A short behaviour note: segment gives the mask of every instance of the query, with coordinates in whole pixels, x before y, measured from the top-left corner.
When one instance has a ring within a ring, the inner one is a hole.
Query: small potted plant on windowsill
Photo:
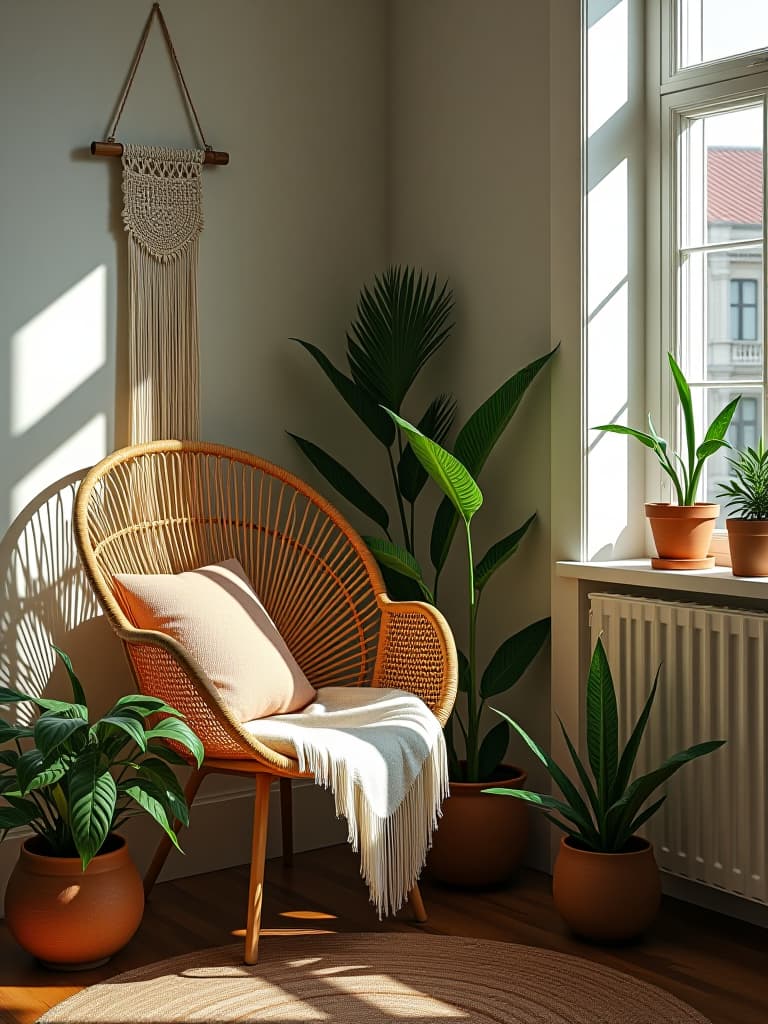
[[[68,657],[56,648],[68,671],[73,691],[73,702],[36,697],[0,686],[0,704],[32,703],[42,710],[38,718],[23,725],[0,717],[0,840],[5,839],[10,829],[25,827],[35,833],[25,840],[5,891],[5,920],[17,943],[49,967],[69,970],[100,966],[129,941],[140,924],[144,906],[143,886],[123,837],[116,831],[127,819],[146,811],[178,845],[172,826],[175,818],[188,823],[187,801],[170,765],[187,763],[165,743],[169,740],[190,751],[191,759],[201,764],[204,747],[176,710],[157,698],[136,693],[121,697],[103,719],[90,724],[85,694]],[[146,727],[146,718],[164,715],[153,727]]]
[[[726,521],[733,574],[737,576],[754,577],[768,576],[768,453],[761,438],[756,449],[747,448],[728,460],[733,470],[733,477],[720,487],[720,496],[726,500],[726,508],[734,513]]]
[[[654,452],[662,469],[672,481],[677,503],[646,502],[645,511],[650,524],[659,557],[652,559],[652,566],[658,569],[691,570],[714,567],[715,559],[708,554],[715,523],[720,513],[719,504],[695,501],[705,461],[721,448],[730,448],[726,434],[741,397],[737,396],[717,414],[709,426],[702,442],[697,445],[693,405],[690,387],[672,354],[668,353],[669,364],[682,410],[686,439],[686,458],[669,448],[668,442],[656,432],[650,414],[648,418],[649,433],[619,424],[606,424],[593,429],[633,437]]]
[[[636,834],[666,800],[665,795],[645,807],[652,794],[683,765],[720,747],[725,741],[715,740],[697,744],[668,758],[656,769],[631,781],[635,759],[654,703],[661,667],[657,672],[652,689],[624,750],[618,754],[618,712],[614,685],[602,640],[598,639],[589,668],[586,702],[586,741],[592,779],[561,722],[561,729],[585,796],[571,779],[516,722],[501,713],[547,769],[563,798],[517,789],[493,788],[487,792],[510,796],[545,809],[545,817],[565,833],[554,868],[553,898],[560,915],[574,932],[599,942],[621,942],[641,934],[654,921],[661,897],[659,874],[650,842]]]

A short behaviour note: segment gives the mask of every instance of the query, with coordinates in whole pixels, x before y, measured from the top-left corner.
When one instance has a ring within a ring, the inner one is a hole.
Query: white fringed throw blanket
[[[317,783],[333,791],[337,815],[347,818],[350,844],[361,853],[361,872],[380,917],[399,910],[423,867],[443,801],[448,791],[447,757],[442,731],[437,719],[419,698],[394,688],[322,687],[316,700],[301,712],[252,721],[244,726],[253,736],[276,751],[297,758],[301,770],[312,772]]]
[[[123,218],[128,237],[129,265],[129,365],[131,400],[131,441],[136,444],[164,438],[196,439],[199,435],[199,352],[197,282],[198,240],[202,227],[201,172],[205,151],[123,145]]]

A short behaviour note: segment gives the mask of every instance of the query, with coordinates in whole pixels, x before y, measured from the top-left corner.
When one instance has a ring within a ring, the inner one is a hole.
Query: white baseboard
[[[183,877],[248,863],[250,859],[253,787],[243,781],[214,778],[205,781],[195,802],[190,828],[182,833],[181,840],[184,856],[172,850],[160,880]],[[347,839],[346,821],[336,819],[331,794],[308,781],[298,780],[293,783],[294,825],[294,847],[296,852],[339,844]],[[125,830],[133,857],[141,873],[146,869],[161,835],[159,827],[148,817],[142,816],[133,820]],[[0,906],[4,904],[5,885],[18,857],[19,848],[24,839],[31,834],[28,830],[14,830],[0,846]],[[279,790],[275,783],[271,791],[267,858],[281,854]]]

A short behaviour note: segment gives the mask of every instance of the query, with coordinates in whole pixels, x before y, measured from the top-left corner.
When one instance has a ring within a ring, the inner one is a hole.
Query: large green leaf
[[[145,758],[138,767],[139,776],[151,780],[163,792],[163,801],[169,808],[173,816],[181,821],[183,825],[188,826],[189,822],[189,811],[183,790],[173,770],[162,760],[158,758]]]
[[[69,677],[73,693],[75,703],[87,707],[87,700],[82,686],[77,676],[74,671],[71,660],[67,654],[55,645],[52,645],[53,649],[62,661]]]
[[[140,777],[120,782],[119,787],[120,792],[124,793],[132,799],[158,823],[169,837],[178,850],[182,851],[172,827],[171,818],[173,813],[169,806],[166,792],[150,779]]]
[[[658,440],[652,436],[634,428],[621,424],[612,424],[601,425],[591,428],[597,431],[618,434],[619,435],[632,437],[648,448],[657,452],[660,448]]]
[[[199,767],[202,763],[204,756],[204,748],[202,743],[193,731],[185,723],[173,718],[165,718],[145,734],[148,742],[154,739],[166,739],[175,741],[190,751]]]
[[[604,814],[609,805],[609,798],[615,782],[618,762],[618,716],[615,692],[609,665],[602,641],[599,637],[592,657],[588,676],[586,708],[587,714],[586,732],[589,759],[597,790],[599,802]]]
[[[315,360],[344,400],[376,438],[388,448],[393,444],[396,434],[395,426],[377,402],[361,387],[354,381],[338,370],[317,346],[298,338],[291,338],[306,349]]]
[[[49,758],[52,754],[68,744],[80,731],[89,729],[86,721],[80,718],[64,717],[57,714],[46,712],[37,721],[34,726],[34,737],[36,746],[41,750],[45,757]]]
[[[416,428],[390,410],[391,417],[407,436],[417,458],[435,482],[449,499],[456,510],[467,524],[482,505],[483,496],[475,481],[462,463],[438,444],[425,436]]]
[[[670,351],[668,355],[669,364],[677,391],[683,415],[686,437],[689,474],[692,474],[696,448],[695,435],[695,425],[693,409],[693,403],[690,388],[681,369]]]
[[[530,363],[507,380],[472,415],[458,434],[454,448],[454,454],[476,479],[491,452],[511,420],[528,388],[540,372],[557,352],[558,346],[552,351]],[[444,566],[455,532],[457,521],[452,508],[444,501],[439,507],[434,521],[430,545],[430,552],[433,565],[439,573]]]
[[[75,845],[81,858],[83,869],[100,850],[110,831],[116,805],[117,791],[115,781],[105,766],[104,760],[97,749],[89,748],[80,756],[68,775],[70,827]]]
[[[596,819],[600,817],[600,807],[596,791],[583,762],[576,750],[568,734],[562,721],[559,716],[557,716],[561,731],[573,763],[593,811]]]
[[[0,718],[0,744],[18,739],[31,737],[34,730],[30,727],[17,725],[9,723]]]
[[[524,536],[536,518],[536,512],[528,518],[524,524],[492,546],[478,563],[475,568],[474,572],[475,588],[481,591],[498,568],[516,552]]]
[[[93,726],[91,731],[104,746],[105,751],[114,757],[127,741],[133,741],[142,751],[146,751],[147,745],[144,728],[141,721],[141,716],[131,713],[129,709],[125,709],[122,713],[115,713],[106,716]],[[115,736],[115,731],[119,731],[123,736]]]
[[[456,402],[452,395],[442,394],[433,400],[417,425],[418,429],[427,437],[443,446],[455,418]],[[397,467],[398,485],[403,498],[410,503],[415,502],[422,490],[428,478],[427,472],[416,457],[410,444],[406,444]]]
[[[130,710],[146,718],[153,714],[160,713],[180,718],[184,717],[181,712],[166,703],[162,699],[139,693],[122,695],[107,714],[111,715],[120,714],[126,710]]]
[[[363,539],[379,564],[417,582],[423,595],[429,603],[434,603],[433,596],[423,577],[422,571],[417,559],[405,549],[390,540],[368,536],[364,536]]]
[[[613,787],[609,796],[609,802],[613,803],[620,799],[629,783],[639,748],[654,703],[662,667],[660,663],[656,673],[650,694],[637,721],[630,737],[620,757]]]
[[[704,441],[721,440],[725,439],[727,432],[737,408],[741,400],[741,396],[739,395],[724,407],[713,419],[706,432]]]
[[[357,310],[357,318],[347,334],[349,364],[353,379],[378,403],[399,412],[404,398],[423,366],[444,342],[453,325],[448,322],[453,306],[452,294],[446,283],[439,288],[436,277],[428,277],[407,267],[391,267],[381,276],[375,277],[372,288],[362,288]]]
[[[31,808],[0,807],[0,832],[10,829],[24,826],[35,820],[40,815],[38,810],[33,804]]]
[[[374,521],[386,532],[389,524],[389,516],[385,507],[360,483],[358,479],[335,459],[314,443],[288,432],[308,459],[337,492],[358,509]]]
[[[485,793],[513,797],[540,807],[555,810],[569,821],[576,825],[580,833],[586,836],[590,829],[589,821],[581,816],[570,806],[562,801],[547,794],[541,794],[530,791],[500,787],[491,787],[481,791]]]
[[[64,776],[67,770],[67,760],[58,759],[51,762],[45,758],[41,751],[35,748],[25,751],[19,758],[16,765],[16,771],[19,788],[22,794],[48,786],[52,785]]]
[[[480,780],[489,780],[504,758],[509,744],[510,734],[509,724],[503,719],[487,733],[480,746],[478,772]]]
[[[34,698],[27,694],[8,688],[4,686],[0,686],[0,704],[8,704],[30,702],[34,701]]]
[[[481,697],[486,698],[505,692],[517,683],[549,637],[551,621],[548,617],[532,623],[504,641],[496,651],[483,674],[480,687]]]

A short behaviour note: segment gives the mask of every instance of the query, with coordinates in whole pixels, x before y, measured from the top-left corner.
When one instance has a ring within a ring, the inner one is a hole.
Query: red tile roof
[[[707,218],[710,223],[715,222],[741,224],[760,224],[762,220],[762,150],[751,148],[712,147],[707,150],[707,171],[708,177],[707,200]]]

